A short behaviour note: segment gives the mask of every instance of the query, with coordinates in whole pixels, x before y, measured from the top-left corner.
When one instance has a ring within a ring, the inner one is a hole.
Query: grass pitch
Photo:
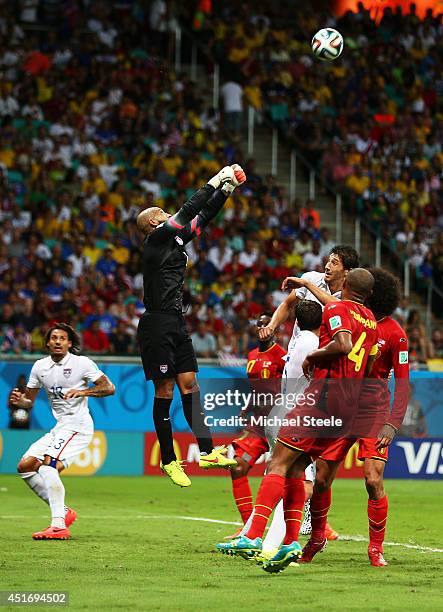
[[[78,511],[79,519],[71,528],[72,541],[33,541],[30,534],[49,525],[48,507],[35,496],[17,476],[0,476],[0,590],[70,591],[70,609],[114,610],[122,609],[190,611],[254,609],[263,612],[278,610],[443,610],[442,553],[386,544],[385,555],[391,564],[385,568],[372,568],[367,561],[367,542],[335,541],[308,566],[290,567],[279,575],[268,575],[253,563],[216,553],[213,545],[237,528],[233,525],[178,518],[189,517],[238,522],[238,516],[231,497],[229,478],[194,477],[192,487],[185,489],[176,488],[164,477],[65,477],[68,503]],[[436,481],[387,481],[390,505],[387,542],[441,549],[442,483]],[[367,536],[366,497],[363,482],[356,480],[339,480],[334,485],[330,522],[338,531],[349,536]]]

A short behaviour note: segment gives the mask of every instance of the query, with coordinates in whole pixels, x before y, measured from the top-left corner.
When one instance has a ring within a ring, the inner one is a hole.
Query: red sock
[[[285,477],[272,473],[264,476],[258,492],[251,525],[247,535],[248,538],[254,539],[258,537],[262,538],[270,515],[281,498],[283,497],[285,481]]]
[[[312,496],[310,504],[311,518],[312,529],[311,540],[319,543],[325,539],[325,530],[328,512],[331,504],[331,487],[320,493],[314,488],[313,496]]]
[[[286,526],[286,532],[283,544],[290,544],[295,541],[298,541],[299,534],[302,517],[305,498],[304,480],[300,478],[287,478],[285,487],[283,500],[284,506],[284,514]]]
[[[244,522],[245,524],[253,510],[252,495],[247,475],[233,480],[232,481],[233,495],[238,509]]]
[[[373,545],[378,547],[382,547],[384,541],[386,524],[388,513],[388,499],[386,495],[384,497],[378,500],[374,500],[368,499],[368,510],[369,532],[370,545]]]

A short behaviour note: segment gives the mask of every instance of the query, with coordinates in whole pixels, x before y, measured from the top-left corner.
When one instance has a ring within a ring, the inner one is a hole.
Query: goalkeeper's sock
[[[205,414],[201,404],[200,390],[190,393],[181,395],[184,415],[189,426],[198,442],[200,452],[204,454],[210,454],[213,449],[213,445],[212,436],[209,428],[205,422]]]
[[[233,495],[239,512],[244,523],[246,523],[253,510],[252,494],[248,478],[247,476],[243,476],[232,480],[232,485]]]
[[[172,398],[164,398],[154,397],[153,418],[157,437],[159,442],[161,455],[162,464],[167,465],[177,459],[174,451],[173,444],[172,430],[169,413]]]
[[[311,539],[316,542],[322,542],[325,538],[325,529],[327,521],[328,512],[331,504],[332,493],[330,487],[322,492],[318,492],[314,486],[314,490],[310,505],[312,530]]]
[[[286,478],[283,500],[284,515],[286,526],[286,533],[282,544],[286,545],[298,540],[301,523],[303,516],[303,510],[305,499],[305,495],[304,480],[301,478]]]
[[[378,500],[374,500],[368,499],[368,505],[367,512],[368,510],[369,533],[370,544],[378,547],[382,547],[384,542],[385,532],[388,514],[388,498],[386,494],[385,496]]]
[[[253,540],[258,537],[262,538],[270,515],[280,499],[283,497],[285,481],[285,477],[280,475],[271,473],[264,476],[257,495],[256,503],[254,507],[254,512],[250,528],[246,535]]]

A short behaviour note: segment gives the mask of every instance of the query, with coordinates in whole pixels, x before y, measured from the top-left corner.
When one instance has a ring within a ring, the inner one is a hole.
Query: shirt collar
[[[54,361],[50,355],[50,363],[51,367],[58,365],[59,366],[64,366],[69,361],[71,354],[69,351],[61,361],[57,362]]]

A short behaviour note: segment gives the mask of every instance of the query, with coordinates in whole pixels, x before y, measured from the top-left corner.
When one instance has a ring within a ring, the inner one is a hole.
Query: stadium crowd
[[[431,279],[443,289],[443,153],[442,149],[443,131],[442,25],[441,14],[433,17],[431,8],[421,22],[416,15],[415,5],[411,5],[409,14],[403,15],[400,7],[394,12],[388,7],[377,10],[377,24],[360,2],[357,13],[349,12],[337,20],[328,15],[319,15],[319,3],[305,4],[301,7],[286,5],[288,15],[282,16],[283,3],[274,13],[269,4],[264,11],[262,3],[240,7],[234,2],[226,2],[212,16],[208,16],[197,35],[208,44],[229,78],[230,93],[235,96],[234,83],[241,87],[242,98],[275,122],[323,177],[325,183],[344,193],[348,209],[359,215],[373,227],[400,256],[408,253],[419,287]],[[310,50],[308,33],[314,33],[320,25],[337,28],[345,36],[345,50],[339,61],[328,63],[316,61]]]
[[[250,323],[263,311],[273,311],[284,297],[279,287],[284,276],[323,267],[323,260],[333,243],[312,201],[289,203],[284,190],[271,176],[259,176],[252,159],[245,160],[235,138],[226,137],[220,114],[206,103],[204,85],[198,86],[184,74],[176,74],[166,60],[172,16],[164,12],[170,5],[158,0],[146,11],[142,2],[93,2],[86,8],[80,3],[51,3],[27,0],[16,6],[3,2],[0,20],[0,197],[0,349],[1,353],[42,352],[45,332],[52,321],[70,321],[81,333],[86,353],[134,354],[137,321],[143,310],[140,265],[140,239],[134,220],[140,210],[155,203],[171,212],[225,163],[241,162],[249,180],[228,204],[215,225],[189,247],[190,265],[185,289],[186,315],[198,356],[242,357],[255,341]],[[316,123],[315,132],[322,141],[330,125],[332,146],[321,151],[325,173],[327,155],[334,145],[340,155],[357,155],[365,174],[378,157],[366,155],[350,142],[356,109],[351,103],[342,119],[334,114],[335,83],[348,83],[353,55],[334,69],[313,72],[305,55],[294,57],[300,43],[285,53],[285,36],[270,62],[252,61],[249,76],[268,105],[276,90],[274,102],[284,105],[289,94],[299,101],[289,111],[291,133],[300,139],[304,118]],[[438,163],[442,162],[437,137],[425,101],[408,133],[423,121],[424,148],[429,134],[433,152],[427,164],[419,164],[412,149],[406,147],[410,167],[397,175],[429,195],[430,203],[406,209],[418,219],[429,215],[430,204],[440,208]],[[406,318],[418,363],[442,350],[442,331],[432,344],[426,338],[422,323],[406,304],[398,316]],[[295,70],[292,84],[303,81],[303,90],[277,87],[280,76],[286,73],[285,62]],[[245,21],[248,28],[266,28],[266,52],[277,37],[269,25]],[[434,256],[442,240],[436,232],[433,247],[422,255],[435,274]],[[377,167],[391,186],[389,164],[393,162],[392,151]],[[276,339],[285,346],[291,332],[292,321],[288,321]],[[408,230],[406,240],[416,244],[418,223]],[[427,179],[423,185],[412,169],[421,167]],[[343,179],[350,193],[354,175],[353,170]],[[367,207],[369,199],[357,196],[354,206]],[[385,139],[372,148],[379,153],[389,141]],[[323,93],[320,99],[312,95],[313,88]],[[423,62],[426,76],[433,64]],[[377,107],[378,98],[364,109]],[[274,78],[264,71],[272,66]],[[217,44],[223,44],[223,36],[217,35]],[[233,38],[236,46],[243,36]]]

